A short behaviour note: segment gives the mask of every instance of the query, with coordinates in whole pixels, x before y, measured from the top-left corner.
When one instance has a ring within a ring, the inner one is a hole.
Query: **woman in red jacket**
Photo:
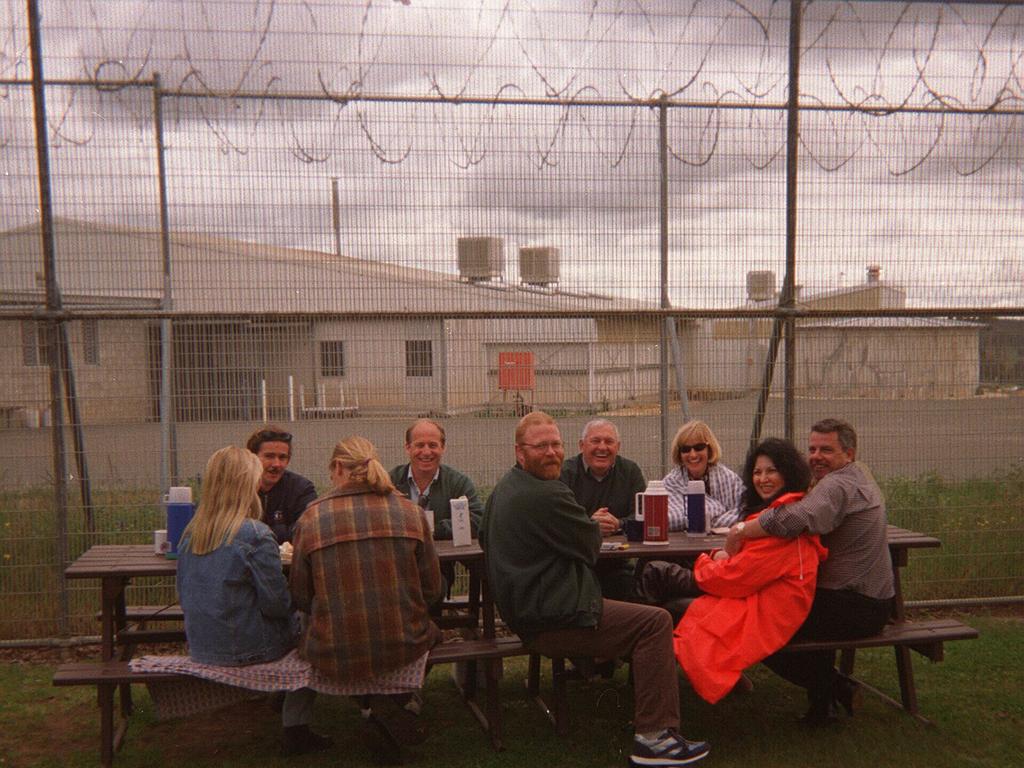
[[[794,539],[767,537],[750,541],[739,553],[730,557],[722,550],[700,556],[693,567],[693,578],[702,595],[690,605],[674,631],[675,654],[698,694],[713,704],[734,688],[743,670],[784,646],[805,620],[814,598],[818,563],[828,555],[816,535],[802,535]],[[778,438],[767,438],[749,452],[743,472],[745,489],[741,505],[743,521],[754,519],[765,509],[796,501],[804,495],[812,477],[807,462],[792,443]]]

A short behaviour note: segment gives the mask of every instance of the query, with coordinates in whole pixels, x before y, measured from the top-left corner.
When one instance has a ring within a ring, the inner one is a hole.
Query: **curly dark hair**
[[[791,492],[805,492],[810,486],[812,475],[808,462],[794,444],[782,438],[766,438],[751,449],[746,458],[742,474],[742,479],[745,487],[740,506],[748,513],[763,508],[774,499],[763,500],[757,492],[753,483],[753,471],[758,456],[765,455],[770,459],[783,478],[783,487],[776,496]]]

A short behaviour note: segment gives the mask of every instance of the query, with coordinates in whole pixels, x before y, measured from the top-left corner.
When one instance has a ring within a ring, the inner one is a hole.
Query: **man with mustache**
[[[594,570],[601,542],[600,527],[576,501],[568,487],[559,478],[565,449],[556,422],[544,412],[534,412],[521,419],[515,433],[516,465],[497,483],[486,504],[479,539],[487,557],[487,574],[497,607],[505,621],[533,651],[550,656],[564,657],[631,658],[634,683],[634,741],[630,761],[635,766],[679,766],[700,760],[709,753],[706,742],[689,742],[678,734],[679,718],[678,675],[673,654],[671,616],[662,608],[604,599]]]

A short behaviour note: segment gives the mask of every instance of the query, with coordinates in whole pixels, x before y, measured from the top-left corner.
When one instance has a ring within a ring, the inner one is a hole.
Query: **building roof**
[[[975,328],[985,327],[984,323],[937,318],[902,317],[883,317],[879,318],[864,317],[846,318],[826,319],[810,321],[804,320],[799,321],[800,331],[811,329],[837,329],[852,328],[867,330],[882,330],[897,329],[902,330],[917,329],[928,330],[932,329]]]
[[[556,311],[579,312],[652,308],[656,305],[620,297],[503,284],[471,283],[441,272],[314,251],[264,245],[205,234],[171,232],[170,241],[173,310],[185,313],[232,314],[255,312],[409,314],[454,311]],[[159,231],[57,218],[54,223],[58,280],[65,305],[95,308],[161,308],[163,279],[161,240]],[[0,304],[37,306],[44,302],[45,292],[39,223],[0,232]]]

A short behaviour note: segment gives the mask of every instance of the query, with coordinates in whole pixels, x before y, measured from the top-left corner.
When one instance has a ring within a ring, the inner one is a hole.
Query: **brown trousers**
[[[567,628],[540,633],[532,638],[528,644],[531,649],[547,656],[588,656],[607,659],[626,657],[631,659],[635,698],[634,729],[637,733],[655,732],[667,728],[678,728],[680,721],[678,674],[673,648],[673,625],[669,613],[658,607],[615,601],[604,599],[601,619],[596,628]]]

